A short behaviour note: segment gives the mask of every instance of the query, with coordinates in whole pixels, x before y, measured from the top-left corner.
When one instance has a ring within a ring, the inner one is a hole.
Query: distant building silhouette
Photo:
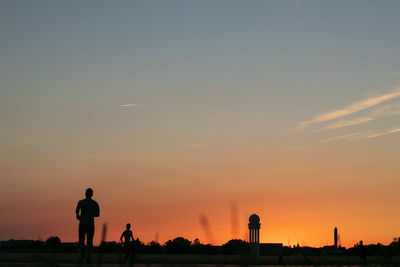
[[[334,229],[334,248],[338,248],[338,230],[336,226]]]
[[[254,214],[249,217],[249,225],[248,223],[249,231],[249,241],[250,245],[251,253],[254,256],[259,256],[260,252],[260,244],[259,246],[260,241],[259,237],[260,229],[260,219],[258,215]]]
[[[265,255],[279,255],[279,256],[283,255],[283,244],[281,243],[260,243],[260,225],[261,227],[259,215],[254,214],[249,217],[249,225],[248,223],[249,231],[249,242],[252,256],[259,256],[260,254]]]

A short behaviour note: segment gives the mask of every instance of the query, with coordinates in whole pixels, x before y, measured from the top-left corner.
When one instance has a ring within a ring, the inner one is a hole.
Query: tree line
[[[182,237],[178,237],[167,241],[163,244],[153,241],[146,244],[138,238],[134,240],[134,245],[136,253],[151,254],[201,254],[216,255],[220,254],[233,255],[244,255],[249,253],[250,246],[248,242],[238,239],[233,239],[220,246],[216,246],[201,243],[199,239],[192,241]],[[375,244],[363,245],[357,244],[353,247],[347,249],[342,247],[336,249],[331,246],[320,248],[295,246],[291,247],[287,246],[283,247],[283,256],[297,255],[320,256],[333,254],[347,256],[357,256],[361,254],[368,256],[375,256],[388,257],[400,255],[400,238],[395,238],[389,245]],[[60,238],[56,236],[50,236],[46,241],[30,240],[17,240],[1,241],[0,246],[0,251],[55,251],[76,252],[78,248],[78,243],[65,243],[61,242]],[[113,242],[104,242],[99,246],[94,249],[107,253],[114,253],[123,251],[121,243]]]

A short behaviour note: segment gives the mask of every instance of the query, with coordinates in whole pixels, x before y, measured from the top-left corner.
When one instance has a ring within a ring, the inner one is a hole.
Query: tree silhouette
[[[59,237],[55,236],[53,236],[49,237],[46,241],[46,247],[51,248],[60,248],[61,246],[61,241]]]
[[[193,246],[197,246],[202,245],[200,242],[200,241],[197,237],[193,242]]]
[[[226,254],[245,254],[249,252],[249,243],[248,243],[245,241],[238,239],[233,239],[222,245],[222,247],[225,255]]]
[[[193,242],[191,248],[191,253],[198,254],[213,254],[213,247],[209,244],[202,244],[198,238],[196,238]]]
[[[190,253],[191,245],[191,241],[188,240],[182,237],[178,237],[172,240],[168,240],[165,244],[166,251],[167,253],[178,254],[185,254]]]
[[[148,246],[150,253],[158,253],[162,252],[162,247],[160,243],[159,245],[159,243],[155,241],[150,241],[152,242],[149,242],[147,246]]]

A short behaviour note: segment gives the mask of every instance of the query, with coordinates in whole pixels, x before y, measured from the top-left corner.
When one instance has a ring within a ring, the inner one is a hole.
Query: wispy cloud
[[[336,141],[342,140],[351,141],[357,141],[375,138],[387,135],[398,133],[400,133],[400,128],[396,128],[384,132],[374,133],[363,131],[334,137],[321,140],[313,144],[308,145],[304,145],[292,147],[292,149],[300,149],[308,147],[315,145],[320,145],[333,142]]]
[[[295,0],[295,6],[297,7],[301,5],[302,4],[302,0]]]
[[[350,120],[345,120],[339,121],[335,123],[329,125],[316,131],[317,132],[335,129],[344,127],[356,125],[371,121],[375,119],[373,117],[365,116],[366,117],[362,117]]]
[[[313,124],[318,123],[324,122],[342,117],[358,112],[377,105],[389,100],[400,97],[400,90],[399,88],[389,93],[373,97],[363,99],[355,102],[341,109],[332,110],[332,111],[318,115],[311,119],[307,121],[299,122],[298,127],[299,129],[303,129]]]
[[[350,134],[334,137],[330,138],[319,141],[317,144],[323,144],[328,143],[339,140],[344,140],[342,139],[349,140],[355,140],[360,139],[360,136],[366,133],[364,132],[358,132]]]
[[[295,146],[290,149],[296,150],[299,150],[314,146],[321,145],[341,140],[352,141],[360,141],[364,140],[371,139],[387,135],[398,133],[400,133],[400,126],[399,128],[395,128],[387,131],[375,133],[373,133],[365,131],[348,134],[324,139],[312,144]]]
[[[357,133],[353,133],[345,135],[333,137],[321,140],[317,142],[311,144],[301,145],[291,147],[291,149],[296,150],[301,150],[306,148],[329,143],[336,141],[343,140],[352,141],[364,139],[365,137],[366,132],[355,132]]]
[[[379,108],[376,109],[369,114],[365,116],[353,119],[347,120],[342,120],[329,125],[315,131],[318,132],[340,128],[344,127],[358,125],[367,122],[375,120],[381,117],[395,115],[400,114],[400,104],[396,102],[396,104],[389,105]]]
[[[362,139],[370,139],[383,136],[396,133],[400,133],[400,128],[396,128],[388,131],[372,134],[366,136]]]
[[[121,104],[120,107],[132,107],[142,105],[141,103],[131,103],[127,104]]]

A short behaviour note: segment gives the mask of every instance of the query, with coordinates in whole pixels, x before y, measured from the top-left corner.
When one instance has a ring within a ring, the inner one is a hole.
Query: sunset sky
[[[342,245],[349,247],[360,241],[387,244],[400,235],[400,31],[400,1],[339,1],[304,0],[240,1],[231,0],[171,1],[27,1],[3,0],[0,4],[0,240],[17,239],[45,239],[54,234],[66,242],[77,241],[78,222],[73,211],[88,186],[94,189],[94,199],[100,204],[101,216],[96,221],[95,244],[99,243],[102,223],[108,223],[107,241],[118,240],[127,222],[131,223],[135,236],[146,242],[157,240],[162,243],[178,236],[207,243],[222,244],[233,238],[247,239],[248,216],[255,212],[261,219],[260,242],[321,246],[333,244],[333,229],[337,225]],[[211,234],[201,224],[201,220],[209,222]]]

